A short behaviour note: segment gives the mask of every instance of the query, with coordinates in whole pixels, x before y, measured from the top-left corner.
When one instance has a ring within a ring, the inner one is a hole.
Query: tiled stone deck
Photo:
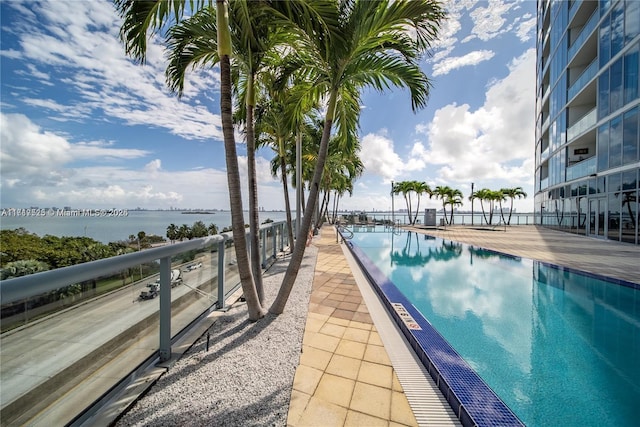
[[[303,351],[294,381],[288,417],[288,426],[408,426],[418,425],[399,382],[340,246],[335,241],[335,235],[330,228],[324,228],[322,236],[314,241],[319,250],[308,315],[303,342]]]

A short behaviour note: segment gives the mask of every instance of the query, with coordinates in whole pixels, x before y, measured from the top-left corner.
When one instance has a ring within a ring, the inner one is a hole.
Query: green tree
[[[197,238],[204,237],[208,235],[208,230],[206,225],[201,221],[195,221],[191,228],[191,235],[193,238]]]
[[[444,217],[447,224],[453,224],[453,219],[454,207],[457,206],[462,205],[462,200],[461,200],[463,196],[460,190],[452,188],[448,186],[437,186],[433,193],[442,200],[443,210]],[[449,218],[447,218],[447,212],[446,207],[451,206],[451,210]]]
[[[408,217],[408,222],[410,223],[413,216],[412,205],[411,193],[413,192],[413,181],[402,181],[394,184],[393,188],[392,190],[394,194],[402,194],[405,200],[405,203],[407,207]]]
[[[166,235],[173,244],[179,237],[179,233],[178,228],[175,224],[171,223],[167,228],[167,231]]]
[[[348,137],[355,134],[360,110],[360,91],[367,86],[382,91],[392,86],[409,88],[413,110],[426,106],[430,83],[418,64],[420,55],[425,52],[432,40],[437,36],[440,21],[445,15],[437,1],[421,0],[407,2],[354,0],[349,2],[327,2],[322,12],[323,22],[301,22],[304,33],[300,34],[300,67],[314,83],[308,94],[317,99],[324,98],[327,102],[323,133],[307,204],[292,256],[276,300],[269,311],[278,314],[283,311],[303,258],[305,247],[305,237],[310,228],[326,159],[331,131],[335,120],[338,140],[349,141]]]
[[[507,225],[510,225],[513,209],[513,203],[515,198],[526,198],[527,196],[526,192],[520,187],[515,187],[513,188],[504,188],[500,190],[502,194],[510,199],[510,206],[508,218],[506,222]],[[504,216],[503,219],[504,221]]]
[[[412,225],[415,225],[417,221],[417,217],[419,213],[420,199],[423,194],[427,194],[431,199],[433,192],[427,183],[425,182],[413,181],[413,191],[416,193],[417,197],[416,209],[412,223]]]
[[[49,270],[49,266],[45,262],[31,259],[27,260],[23,260],[13,261],[5,264],[1,271],[0,276],[3,280],[27,275],[35,273]]]
[[[191,228],[186,224],[182,224],[178,229],[178,238],[182,241],[185,239],[191,240],[192,236]]]
[[[211,223],[208,227],[208,234],[211,235],[217,235],[218,233],[218,227],[213,223]]]

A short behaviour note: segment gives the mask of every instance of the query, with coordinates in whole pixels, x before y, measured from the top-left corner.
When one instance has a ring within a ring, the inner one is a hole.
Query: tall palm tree
[[[495,202],[500,201],[504,199],[504,194],[500,191],[496,191],[484,188],[475,192],[475,198],[480,200],[483,217],[487,225],[491,225],[493,220],[493,216],[495,208]],[[484,203],[485,201],[489,203],[489,217],[487,218],[484,207]]]
[[[178,227],[174,224],[172,222],[167,228],[166,236],[170,239],[171,243],[174,243],[176,239],[177,240],[179,235],[178,231]]]
[[[293,244],[294,238],[291,209],[287,177],[289,170],[295,170],[288,162],[288,153],[296,153],[293,149],[293,142],[296,129],[302,128],[300,123],[304,121],[304,117],[311,108],[311,104],[300,109],[294,107],[301,97],[299,91],[304,90],[302,85],[294,86],[283,86],[278,83],[279,74],[274,71],[261,74],[260,79],[263,90],[263,96],[258,109],[256,128],[259,136],[258,141],[259,146],[269,145],[275,153],[271,163],[273,176],[280,174],[285,202],[285,208],[289,240]]]
[[[300,67],[313,83],[309,94],[317,99],[326,99],[327,103],[323,133],[317,162],[301,226],[290,263],[275,301],[269,311],[277,314],[282,312],[295,281],[305,250],[305,236],[310,227],[326,159],[331,131],[335,120],[339,140],[347,141],[347,136],[355,134],[360,110],[360,91],[367,86],[382,91],[392,86],[409,88],[413,110],[425,107],[428,98],[430,82],[420,68],[419,59],[436,36],[444,14],[439,3],[431,0],[419,0],[407,2],[384,0],[375,2],[363,0],[328,2],[321,12],[323,22],[302,22],[301,26],[305,31],[301,36]]]
[[[453,224],[453,216],[454,206],[463,204],[462,203],[461,199],[463,195],[460,190],[452,188],[448,186],[437,186],[433,193],[442,200],[443,209],[443,213],[445,220],[447,224]],[[447,204],[451,206],[451,211],[450,216],[447,220],[447,212],[446,208]]]
[[[273,57],[291,34],[282,27],[273,27],[272,21],[267,15],[268,9],[261,7],[247,7],[246,3],[235,1],[232,6],[230,19],[233,56],[231,64],[233,81],[237,96],[241,101],[237,113],[238,120],[244,124],[246,137],[248,166],[251,262],[254,280],[260,302],[264,305],[264,292],[262,282],[260,255],[258,202],[257,180],[256,176],[254,114],[256,103],[256,86],[258,75],[270,64],[269,56]],[[216,39],[217,29],[215,24],[216,11],[212,8],[203,8],[191,17],[172,27],[168,33],[169,65],[167,69],[167,80],[170,88],[182,96],[186,70],[200,66],[214,67],[219,61]]]
[[[523,191],[522,187],[518,187],[511,188],[503,188],[500,190],[504,196],[510,198],[510,207],[509,211],[508,220],[506,221],[507,225],[510,225],[513,209],[513,202],[515,198],[526,198],[527,196],[526,192]]]
[[[220,104],[230,205],[232,214],[232,228],[239,274],[249,314],[249,319],[254,321],[264,316],[265,312],[261,306],[251,270],[247,253],[239,171],[233,126],[231,65],[232,45],[228,2],[224,0],[217,0],[215,13],[208,6],[209,2],[202,0],[188,3],[195,16],[200,10],[209,14],[209,22],[198,22],[206,27],[199,30],[208,30],[209,37],[214,34],[215,43],[208,39],[208,45],[217,44],[215,52],[210,50],[194,62],[216,60],[220,66],[221,92]],[[115,0],[117,8],[124,21],[119,34],[125,45],[126,52],[143,63],[146,55],[146,39],[148,30],[157,31],[167,24],[180,25],[185,8],[185,1],[153,1]],[[235,3],[242,17],[252,16],[246,3],[241,1]],[[249,32],[248,39],[253,39],[249,23],[242,28]],[[180,88],[180,79],[175,79],[173,88]],[[199,46],[187,45],[187,51]],[[166,76],[171,77],[172,73],[168,68]],[[199,28],[192,28],[196,34]]]
[[[417,217],[419,213],[420,200],[422,194],[427,194],[431,199],[433,192],[429,186],[426,182],[422,182],[414,181],[413,184],[413,190],[417,196],[417,200],[415,214],[412,223],[414,226],[417,221]]]
[[[405,203],[407,207],[408,217],[408,222],[411,223],[412,215],[412,205],[411,194],[413,191],[413,181],[401,181],[394,184],[393,189],[392,187],[393,194],[402,194],[405,200]]]

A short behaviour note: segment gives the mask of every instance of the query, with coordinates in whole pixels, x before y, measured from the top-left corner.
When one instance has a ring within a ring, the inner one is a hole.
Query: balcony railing
[[[217,308],[223,308],[227,297],[240,286],[232,238],[230,232],[54,270],[2,281],[0,287],[3,332],[0,338],[0,381],[2,385],[0,416],[3,425],[66,425],[126,378],[134,378],[138,368],[169,360],[172,356],[172,346],[188,326]],[[261,256],[264,266],[289,244],[284,222],[265,224],[260,228]],[[148,276],[142,280],[133,281],[132,277],[144,268]],[[112,289],[99,295],[100,288]]]
[[[587,176],[596,173],[596,157],[594,156],[590,158],[582,161],[566,168],[566,180],[568,181]]]
[[[569,142],[573,139],[586,131],[595,125],[597,120],[597,108],[593,108],[591,111],[586,114],[579,120],[573,125],[567,129],[567,142]]]
[[[597,7],[587,22],[583,27],[580,33],[573,43],[569,48],[568,53],[568,59],[570,63],[574,56],[584,43],[591,34],[596,27],[600,17]]]
[[[578,78],[571,86],[568,90],[568,94],[567,99],[570,100],[576,95],[584,88],[586,84],[594,78],[597,73],[598,69],[598,65],[595,59],[580,75]]]

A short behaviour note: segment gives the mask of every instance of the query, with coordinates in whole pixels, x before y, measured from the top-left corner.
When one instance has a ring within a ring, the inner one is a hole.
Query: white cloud
[[[444,165],[439,170],[440,179],[450,182],[466,182],[473,180],[506,179],[518,186],[532,181],[532,168],[531,159],[534,147],[534,135],[535,49],[529,49],[521,56],[513,60],[509,66],[509,75],[503,79],[493,82],[487,91],[484,104],[473,112],[468,104],[458,105],[454,103],[438,109],[428,127],[428,142],[427,149],[422,141],[418,141],[413,145],[412,154],[428,163]],[[416,133],[424,132],[425,126],[416,126]]]
[[[460,57],[449,57],[434,65],[433,70],[433,75],[435,76],[447,74],[452,70],[466,66],[475,65],[485,61],[489,60],[495,56],[495,52],[488,50],[480,50],[478,51],[474,51]]]
[[[149,40],[146,65],[140,66],[125,56],[118,34],[121,21],[111,3],[104,1],[86,2],[45,2],[36,6],[25,15],[25,21],[31,23],[30,27],[16,32],[20,45],[19,55],[14,51],[3,51],[3,55],[21,59],[30,64],[23,71],[42,83],[57,82],[74,95],[65,106],[47,99],[37,99],[32,92],[28,93],[27,103],[48,109],[52,115],[51,119],[89,120],[101,111],[130,125],[150,125],[167,129],[173,134],[189,139],[222,139],[220,116],[201,106],[188,105],[169,92],[164,82],[164,69],[166,65],[163,48],[156,39]],[[185,85],[184,98],[191,100],[199,96],[210,99],[212,91],[219,86],[219,75],[214,69],[188,73]],[[58,79],[54,73],[45,74],[36,69],[38,65],[53,67],[73,76],[73,78]],[[8,6],[23,10],[31,8],[13,1]]]
[[[470,16],[474,23],[472,34],[479,38],[480,40],[485,41],[489,40],[511,29],[510,25],[505,26],[507,19],[503,16],[517,3],[510,1],[493,0],[485,7],[478,7],[470,12]]]
[[[404,167],[404,164],[400,158],[395,152],[393,146],[393,141],[384,135],[385,131],[378,134],[370,133],[364,136],[361,141],[361,151],[360,156],[366,171],[380,176],[385,180],[389,180],[400,174]]]
[[[516,33],[521,42],[525,42],[529,41],[533,37],[535,36],[535,32],[537,21],[535,16],[532,16],[528,14],[522,17],[526,20],[520,22],[517,28]]]

